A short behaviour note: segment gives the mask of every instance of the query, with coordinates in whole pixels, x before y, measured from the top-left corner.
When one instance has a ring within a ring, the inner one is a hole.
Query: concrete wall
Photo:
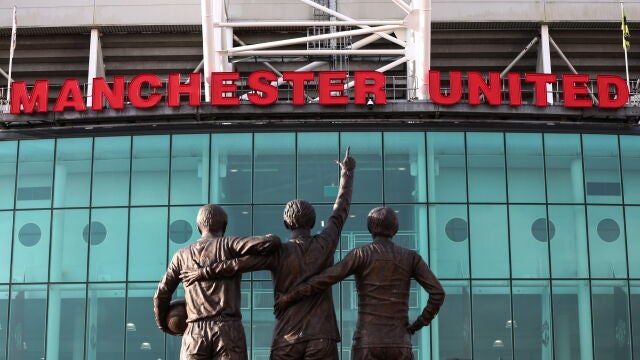
[[[11,10],[14,3],[19,8],[19,26],[67,27],[71,26],[153,24],[191,24],[196,25],[200,23],[200,1],[195,0],[19,0],[3,1],[0,5],[0,27],[11,27]],[[445,22],[529,21],[538,22],[571,21],[619,21],[620,16],[619,0],[495,0],[491,1],[479,0],[433,0],[433,21]],[[312,19],[313,13],[311,9],[297,0],[226,0],[228,13],[232,20],[277,20]],[[391,0],[337,0],[338,9],[348,15],[358,19],[379,19],[402,18],[403,14]],[[625,4],[629,21],[637,21],[640,17],[640,0],[626,0]]]

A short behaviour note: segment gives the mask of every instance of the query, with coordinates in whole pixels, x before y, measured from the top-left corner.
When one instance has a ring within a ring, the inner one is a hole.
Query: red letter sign
[[[525,81],[534,83],[535,95],[536,106],[540,107],[544,107],[548,105],[547,98],[547,94],[546,83],[553,83],[556,81],[556,77],[554,74],[532,73],[526,73],[525,76]]]
[[[508,73],[509,100],[509,106],[521,106],[522,104],[521,82],[520,73]]]
[[[386,93],[384,89],[386,78],[383,73],[375,71],[354,71],[354,103],[360,105],[366,105],[367,101],[367,95],[372,94],[373,96],[374,103],[383,105],[386,104]],[[368,79],[371,83],[367,83]]]
[[[434,70],[429,70],[429,93],[432,101],[437,104],[442,105],[453,105],[460,101],[462,96],[462,73],[459,71],[450,71],[450,87],[451,87],[449,95],[442,94],[441,79],[440,71]]]
[[[612,75],[598,75],[597,77],[599,105],[600,108],[619,108],[624,106],[629,100],[629,89],[625,80],[618,76]],[[611,96],[610,91],[611,86],[615,89],[613,96]]]
[[[490,105],[501,105],[501,87],[500,72],[489,72],[489,84],[484,80],[480,72],[470,71],[468,73],[468,82],[469,104],[474,105],[480,105],[480,93],[484,94],[487,102]]]
[[[124,96],[125,76],[114,76],[113,81],[113,89],[109,88],[108,84],[104,78],[93,78],[92,97],[92,109],[95,111],[103,110],[103,97],[106,99],[111,108],[118,110],[124,109]]]
[[[211,75],[210,97],[212,105],[219,106],[232,106],[240,104],[240,99],[236,96],[237,86],[234,82],[239,79],[239,72],[212,72]]]
[[[305,105],[304,88],[304,83],[310,81],[314,80],[314,73],[310,71],[296,72],[290,72],[286,71],[288,72],[283,72],[283,80],[292,82],[293,91],[292,98],[294,105]]]
[[[344,81],[347,77],[347,73],[342,71],[327,71],[319,73],[318,89],[319,95],[319,103],[323,105],[344,105],[348,104],[348,96],[342,95],[344,91]]]
[[[77,79],[66,79],[63,84],[59,93],[55,104],[53,110],[55,112],[62,112],[68,107],[72,107],[76,111],[85,111],[86,108],[82,94],[80,90],[79,83]]]
[[[181,78],[180,74],[175,73],[173,74],[169,74],[168,80],[167,101],[168,106],[173,107],[180,107],[180,94],[188,94],[189,98],[188,102],[190,106],[200,106],[201,102],[201,86],[200,73],[191,73],[189,76],[189,84],[181,84]]]
[[[157,76],[152,74],[141,74],[136,76],[130,81],[128,89],[128,97],[134,107],[141,108],[150,108],[156,105],[160,102],[162,95],[159,93],[152,92],[153,89],[162,87],[161,79]],[[142,85],[148,82],[148,88],[143,92],[148,93],[147,98],[143,97]]]
[[[593,106],[592,100],[585,97],[589,94],[589,90],[585,84],[589,82],[589,75],[585,74],[563,74],[562,77],[563,84],[564,106],[574,108],[585,108]]]
[[[11,101],[10,114],[20,114],[23,109],[25,113],[29,114],[34,112],[34,107],[36,112],[45,113],[48,111],[48,92],[49,80],[35,80],[31,94],[28,93],[26,83],[25,81],[12,82],[11,87]]]
[[[277,87],[272,86],[271,82],[277,81],[277,76],[272,72],[264,70],[252,72],[248,78],[248,84],[251,89],[255,91],[247,95],[248,99],[255,105],[269,105],[275,103],[278,98],[278,91]]]

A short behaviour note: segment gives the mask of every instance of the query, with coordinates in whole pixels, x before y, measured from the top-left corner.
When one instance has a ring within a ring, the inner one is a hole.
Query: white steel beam
[[[406,54],[414,59],[407,64],[407,73],[408,77],[415,77],[418,88],[414,97],[419,100],[424,100],[429,99],[428,88],[428,72],[430,68],[431,36],[431,0],[412,0],[412,10],[405,21],[408,28]]]
[[[224,14],[224,1],[220,0],[201,0],[202,31],[203,43],[204,72],[205,86],[205,95],[206,101],[210,101],[210,76],[212,72],[223,72],[229,70],[230,66],[226,60],[226,56],[222,53],[223,47],[228,44],[228,34],[224,35],[221,27],[214,25],[226,21]]]
[[[298,50],[251,50],[243,51],[237,54],[243,56],[315,56],[338,55],[404,55],[404,49],[389,49],[367,50],[311,50],[302,49]]]
[[[364,26],[362,25],[370,26],[393,25],[403,25],[403,20],[371,20],[369,21],[277,21],[261,22],[257,21],[251,22],[225,22],[213,25],[222,27],[241,28],[245,28],[249,27],[253,28],[260,27],[302,27],[325,26]]]
[[[402,0],[391,0],[404,11],[408,14],[409,13],[410,13],[412,9],[411,8],[407,3]]]
[[[93,79],[97,77],[104,77],[105,75],[104,65],[102,53],[100,37],[101,35],[99,29],[91,29],[90,38],[89,60],[87,85],[86,94],[86,103],[87,107],[92,107],[92,95]]]
[[[363,29],[351,30],[319,35],[303,37],[291,39],[281,40],[263,43],[237,47],[225,51],[229,54],[244,52],[250,50],[258,50],[275,47],[292,45],[314,41],[324,40],[348,36],[367,34],[377,32],[381,32],[403,28],[399,25],[386,25],[384,26],[374,27]]]
[[[312,7],[322,11],[330,15],[342,20],[347,21],[357,21],[352,18],[330,9],[326,7],[316,3],[310,0],[299,0],[302,2]],[[381,33],[378,33],[381,37],[392,42],[404,47],[405,43],[402,41],[387,34],[385,32]],[[364,29],[369,27],[365,25],[358,26]]]
[[[538,57],[537,72],[540,73],[551,74],[552,72],[551,66],[550,45],[549,28],[547,24],[542,24],[540,30],[540,42],[539,46]],[[547,102],[550,106],[554,103],[553,96],[553,84],[546,84]]]

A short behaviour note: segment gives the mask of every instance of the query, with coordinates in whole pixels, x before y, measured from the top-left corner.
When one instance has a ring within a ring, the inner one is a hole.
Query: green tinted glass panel
[[[548,280],[519,280],[512,283],[512,298],[513,316],[507,320],[504,325],[505,329],[512,330],[514,338],[514,349],[515,359],[524,359],[528,358],[539,359],[553,359],[553,337],[552,330],[550,285]]]
[[[341,295],[337,298],[340,299],[341,303],[339,307],[341,315],[341,330],[340,332],[344,340],[342,343],[342,350],[343,358],[349,359],[351,348],[353,343],[352,339],[356,328],[358,313],[358,296],[355,281],[351,280],[343,280],[340,284]]]
[[[271,281],[254,281],[252,284],[252,305],[251,316],[252,322],[251,343],[251,347],[254,354],[267,354],[271,346],[274,323],[273,307],[274,301],[272,284]]]
[[[351,154],[357,162],[357,166],[354,180],[353,203],[377,203],[382,201],[382,178],[383,174],[382,167],[382,138],[381,133],[375,132],[369,133],[341,133],[340,142],[340,153],[342,157],[349,145],[351,148]]]
[[[279,236],[283,241],[287,241],[289,238],[289,231],[283,226],[283,205],[262,205],[262,206],[253,206],[253,234],[258,235],[262,235],[271,233]],[[270,272],[266,270],[252,272],[252,280],[270,280],[271,276]],[[247,236],[248,232],[245,231],[242,235]],[[249,275],[245,275],[245,279],[249,279]],[[241,218],[245,218],[242,215]]]
[[[83,341],[85,332],[86,292],[86,285],[82,284],[51,284],[49,288],[47,312],[47,334],[46,349],[47,359],[79,359],[83,357],[84,345]]]
[[[54,140],[22,140],[19,145],[17,186],[16,201],[16,208],[47,208],[51,207],[51,203],[53,179]]]
[[[589,276],[588,268],[587,241],[586,223],[584,206],[555,205],[548,207],[549,220],[555,225],[555,235],[551,240],[550,244],[552,277],[557,278],[585,278]]]
[[[349,216],[344,226],[342,233],[339,247],[342,251],[341,258],[345,256],[352,249],[370,244],[372,240],[371,235],[367,228],[367,217],[371,209],[382,205],[371,204],[373,205],[351,205]]]
[[[0,188],[4,190],[0,194],[0,209],[10,209],[14,207],[15,193],[16,169],[18,141],[2,141],[0,144]],[[0,354],[2,353],[0,349]]]
[[[228,225],[225,234],[232,236],[248,236],[253,234],[252,229],[252,208],[248,205],[243,205],[239,206],[225,206],[224,208],[228,217]],[[276,224],[271,232],[277,232],[279,224]],[[255,233],[259,235],[263,233]]]
[[[132,208],[130,211],[130,219],[128,279],[134,281],[156,281],[162,277],[166,269],[167,263],[167,218],[168,220],[167,208]]]
[[[173,135],[171,147],[171,179],[170,200],[171,204],[204,204],[208,202],[209,177],[209,135],[199,134],[195,135]]]
[[[93,146],[91,138],[80,138],[78,139],[57,139],[54,181],[54,207],[73,207],[88,206],[90,198],[92,148]]]
[[[584,195],[583,170],[580,135],[575,134],[544,134],[545,153],[546,177],[548,197],[548,201],[554,203],[584,203]]]
[[[385,201],[390,202],[426,202],[426,166],[425,135],[422,133],[390,133],[388,132],[384,134],[384,191]]]
[[[552,241],[560,241],[555,235],[555,225],[551,224],[547,221],[546,210],[546,206],[526,205],[513,205],[509,207],[509,223],[511,258],[513,260],[511,265],[512,277],[517,278],[549,278],[549,261],[548,250],[549,238]]]
[[[170,261],[174,254],[181,248],[197,241],[200,237],[196,223],[197,214],[200,207],[198,206],[190,206],[186,207],[170,207],[169,232],[169,251],[167,261]]]
[[[432,332],[438,336],[434,336],[433,359],[471,359],[472,355],[471,308],[470,289],[470,285],[468,281],[459,281],[445,280],[441,282],[445,290],[446,296],[446,305],[442,307],[438,315],[431,324]]]
[[[553,336],[554,350],[556,359],[593,359],[591,316],[589,281],[569,280],[571,281],[552,280],[552,299],[554,319],[553,320]]]
[[[295,198],[295,135],[291,133],[272,133],[268,134],[254,134],[255,145],[254,158],[254,203],[282,203]]]
[[[508,197],[510,203],[544,203],[546,199],[545,191],[544,164],[542,138],[542,134],[532,134],[506,133],[506,146]]]
[[[640,261],[636,261],[636,259],[640,259],[640,240],[640,227],[637,225],[640,218],[640,207],[632,206],[625,207],[626,227],[627,250],[627,254],[629,261],[629,276],[632,278],[640,278]]]
[[[250,203],[252,198],[253,155],[252,144],[252,134],[213,134],[211,141],[211,202],[224,204],[233,203]]]
[[[512,334],[511,329],[506,326],[508,320],[512,319],[511,310],[510,288],[508,281],[472,281],[472,305],[474,310],[472,319],[473,333],[473,358],[478,359],[513,359],[512,348],[513,350]]]
[[[507,212],[506,206],[500,205],[471,205],[469,208],[471,251],[471,269],[472,277],[477,278],[504,278],[509,277],[509,254],[508,235]]]
[[[631,313],[632,333],[633,355],[633,359],[640,358],[640,281],[630,281],[630,303]]]
[[[87,228],[89,240],[91,245],[89,251],[89,281],[123,281],[126,279],[127,239],[128,223],[129,219],[127,208],[108,208],[106,209],[94,209],[91,214],[91,225]]]
[[[403,247],[416,251],[428,262],[429,257],[428,248],[428,220],[427,209],[425,205],[388,204],[386,206],[393,209],[396,213],[399,225],[399,229],[397,233],[393,238],[394,243]]]
[[[465,147],[465,138],[463,133],[431,132],[427,134],[427,166],[429,198],[429,202],[466,202],[467,198],[467,179]]]
[[[9,283],[10,273],[12,240],[13,218],[13,212],[8,211],[0,212],[0,283]]]
[[[52,233],[50,260],[50,280],[53,282],[84,282],[87,278],[87,269],[88,243],[85,239],[85,229],[89,224],[89,211],[84,209],[80,210],[75,209],[71,210],[53,210]]]
[[[504,135],[501,133],[467,133],[467,163],[469,198],[469,202],[506,202],[506,195],[505,164],[504,145]]]
[[[429,205],[429,225],[430,251],[430,265],[435,274],[439,277],[444,278],[469,278],[469,228],[466,205],[444,205]]]
[[[8,323],[9,295],[9,286],[4,285],[0,285],[0,328],[3,330],[0,330],[0,360],[6,360],[7,358],[6,352],[7,348],[7,335]]]
[[[153,316],[149,316],[151,308],[153,310],[153,297],[157,284],[155,283],[149,283],[129,284],[127,296],[126,313],[126,324],[130,323],[135,324],[136,331],[126,331],[126,359],[152,359],[165,358],[165,334],[157,328]]]
[[[336,164],[336,160],[344,158],[344,154],[338,154],[338,133],[299,133],[297,139],[297,198],[304,199],[313,203],[334,203],[338,191],[339,185],[340,167]]]
[[[629,307],[629,299],[627,281],[593,280],[591,286],[592,293],[591,297],[594,355],[594,359],[606,359],[627,360],[631,360],[631,348],[630,335],[631,329]]]
[[[622,175],[624,187],[624,202],[627,204],[640,204],[640,189],[634,185],[640,183],[640,137],[636,136],[619,136],[621,156],[622,170]]]
[[[620,165],[618,141],[618,137],[614,135],[583,135],[583,157],[585,176],[585,183],[587,199],[587,203],[604,203],[613,204],[622,202],[622,187],[620,177]]]
[[[15,213],[14,236],[14,241],[12,267],[12,282],[46,282],[48,279],[51,212],[48,210],[36,210],[34,211],[18,211]]]
[[[132,159],[131,192],[131,205],[158,205],[167,204],[169,175],[169,136],[137,136],[133,137]]]
[[[618,206],[587,206],[588,215],[587,219],[589,244],[590,262],[591,277],[596,278],[616,278],[627,277],[626,245],[624,227],[624,220],[622,207]]]
[[[129,193],[131,158],[131,137],[105,137],[103,138],[95,138],[94,145],[93,179],[92,192],[92,202],[93,206],[119,206],[128,205],[129,201]]]
[[[44,321],[47,317],[47,285],[13,285],[11,293],[10,313],[8,331],[8,335],[10,346],[8,346],[8,359],[37,359],[48,358],[45,353],[46,327]]]
[[[125,284],[90,284],[88,291],[86,346],[86,358],[89,360],[99,360],[124,359],[124,349],[125,333],[133,332],[137,332],[137,324],[133,323],[125,323]]]

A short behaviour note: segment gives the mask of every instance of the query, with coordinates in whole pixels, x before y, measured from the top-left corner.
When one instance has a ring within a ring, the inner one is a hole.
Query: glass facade
[[[339,179],[337,161],[349,145],[357,164],[352,208],[335,260],[371,240],[365,225],[369,209],[383,205],[395,208],[401,224],[395,242],[420,252],[448,291],[445,304],[436,320],[413,337],[416,359],[640,359],[640,213],[640,137],[628,135],[478,132],[398,132],[354,131],[155,135],[2,141],[0,147],[0,359],[118,359],[177,359],[181,339],[165,335],[154,326],[152,296],[173,252],[199,237],[194,223],[198,207],[207,202],[222,203],[229,215],[228,233],[240,235],[274,233],[286,239],[289,233],[281,225],[283,205],[297,196],[311,201],[317,209],[316,232],[330,213]],[[272,287],[269,273],[257,272],[243,277],[242,311],[251,359],[268,359],[274,316]],[[333,287],[336,314],[340,322],[342,359],[348,359],[357,313],[357,296],[353,277]],[[415,317],[426,303],[427,294],[414,283],[409,316]]]

